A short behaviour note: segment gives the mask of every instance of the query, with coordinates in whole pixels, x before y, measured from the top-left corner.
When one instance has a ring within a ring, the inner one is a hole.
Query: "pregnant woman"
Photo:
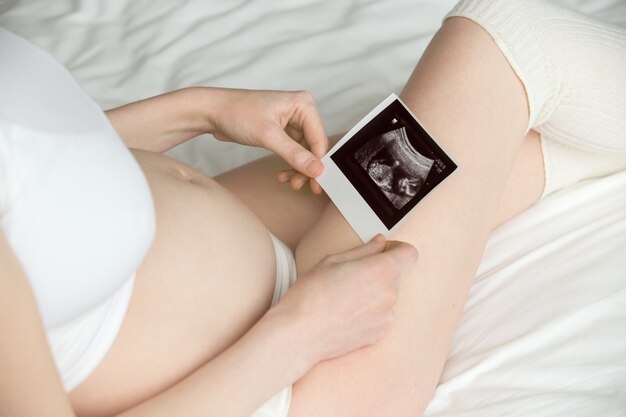
[[[102,113],[48,54],[0,29],[0,219],[0,416],[139,416],[412,417],[422,414],[436,386],[469,289],[491,229],[549,193],[579,178],[605,174],[623,167],[626,150],[626,84],[622,72],[626,65],[626,31],[535,0],[523,2],[461,1],[444,22],[407,83],[401,97],[463,169],[435,190],[414,212],[390,242],[378,237],[364,245],[312,180],[312,194],[276,184],[275,176],[297,189],[324,170],[319,161],[329,145],[309,94],[194,88],[181,90]],[[221,139],[269,148],[291,165],[271,156],[212,179],[159,153],[206,131]]]

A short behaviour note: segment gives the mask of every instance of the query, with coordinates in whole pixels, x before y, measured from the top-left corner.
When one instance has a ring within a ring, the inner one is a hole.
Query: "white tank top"
[[[63,325],[103,304],[131,278],[145,256],[153,239],[155,224],[154,207],[147,182],[139,166],[121,140],[98,105],[81,90],[66,70],[48,53],[0,27],[0,221],[3,232],[26,273],[46,328]]]

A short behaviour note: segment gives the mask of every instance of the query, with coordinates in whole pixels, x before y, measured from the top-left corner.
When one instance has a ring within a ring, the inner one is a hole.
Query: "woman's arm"
[[[216,98],[211,89],[197,87],[178,90],[142,100],[109,110],[105,112],[111,123],[128,147],[162,153],[198,135],[212,131],[212,125],[206,110],[213,107],[212,102]]]
[[[302,353],[304,349],[295,349],[290,346],[294,341],[294,331],[303,326],[295,326],[281,314],[268,314],[239,341],[192,376],[165,393],[129,411],[127,416],[147,416],[151,417],[180,415],[180,410],[190,411],[182,413],[187,416],[246,416],[275,393],[296,380],[313,364]],[[29,417],[53,416],[58,417],[73,417],[74,413],[62,385],[46,340],[33,295],[23,271],[1,232],[0,234],[0,416]],[[245,390],[246,395],[234,397],[234,393]]]
[[[415,262],[418,253],[408,244],[387,242],[381,237],[362,246],[328,257],[299,279],[280,302],[273,308],[239,341],[172,388],[122,413],[123,417],[157,417],[183,414],[188,417],[200,416],[247,417],[274,394],[303,376],[315,363],[342,355],[355,349],[375,343],[384,335],[389,326],[396,297],[399,274]],[[0,416],[37,417],[44,415],[72,417],[74,413],[64,391],[49,350],[34,298],[25,275],[4,236],[0,235]]]
[[[182,404],[190,409],[184,415],[248,416],[265,400],[299,378],[314,363],[309,363],[310,358],[302,355],[303,349],[292,349],[296,330],[302,325],[296,325],[282,314],[268,314],[241,339],[217,358],[171,390],[129,411],[127,416],[170,416],[180,414]],[[65,394],[48,346],[32,292],[24,273],[3,235],[0,234],[0,416],[27,417],[39,417],[43,416],[68,417],[75,416],[69,401]],[[235,398],[232,394],[244,389],[246,394]]]
[[[33,295],[23,271],[7,242],[0,230],[0,416],[31,417],[51,416],[64,417],[74,416],[70,403],[64,394],[63,388],[48,347]]]
[[[381,236],[365,245],[328,257],[306,274],[302,275],[281,301],[275,306],[242,338],[220,355],[168,390],[120,414],[119,417],[169,417],[176,414],[191,417],[217,416],[226,417],[248,417],[273,395],[300,378],[316,363],[337,357],[364,346],[372,345],[383,337],[391,322],[397,291],[397,280],[400,273],[412,265],[417,260],[417,251],[409,245],[397,242],[386,242]]]
[[[301,377],[311,365],[298,349],[291,348],[295,340],[297,329],[293,322],[279,315],[267,315],[237,342],[217,357],[168,390],[120,414],[119,417],[169,417],[177,415],[184,415],[189,417],[202,416],[247,417],[272,396]]]
[[[192,87],[149,98],[106,111],[107,116],[128,147],[157,152],[164,152],[200,134],[211,133],[219,140],[236,142],[244,145],[263,147],[275,153],[288,162],[295,169],[309,177],[317,177],[323,169],[320,159],[328,149],[329,143],[313,98],[308,92],[262,91],[201,87]],[[321,192],[318,186],[314,185],[314,191]]]

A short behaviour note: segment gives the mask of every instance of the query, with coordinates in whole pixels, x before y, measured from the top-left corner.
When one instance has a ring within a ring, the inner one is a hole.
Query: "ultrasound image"
[[[366,204],[388,230],[392,230],[409,212],[456,169],[457,165],[441,148],[399,98],[390,96],[385,107],[379,106],[376,114],[363,124],[337,149],[331,152],[330,158]],[[361,200],[351,199],[357,211]]]
[[[354,158],[361,167],[375,183],[392,205],[398,210],[405,206],[419,191],[424,183],[435,161],[424,156],[415,149],[409,141],[404,126],[378,136],[373,137],[354,153]]]

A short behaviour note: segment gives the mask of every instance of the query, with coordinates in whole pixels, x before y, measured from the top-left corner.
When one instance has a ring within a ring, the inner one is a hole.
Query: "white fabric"
[[[91,1],[87,0],[35,0],[6,2],[0,9],[0,23],[47,48],[65,64],[90,96],[106,108],[161,92],[194,84],[257,88],[310,89],[317,100],[329,133],[346,130],[392,91],[399,92],[422,51],[456,0],[323,1],[319,0],[265,1],[211,1],[163,2],[132,0]],[[427,412],[429,416],[463,417],[468,416],[495,417],[523,415],[584,417],[616,415],[625,404],[620,388],[626,386],[624,332],[626,253],[623,196],[626,180],[622,174],[552,195],[494,233],[482,263],[480,276],[472,292],[440,385]],[[218,142],[201,137],[169,153],[212,175],[260,156],[261,151]],[[619,24],[626,24],[626,2],[619,0],[560,0],[556,2]],[[589,300],[595,292],[613,288],[615,295]],[[549,368],[542,358],[554,360],[555,367]],[[558,412],[571,404],[579,404],[564,413]],[[588,365],[597,358],[597,369]]]
[[[577,147],[563,144],[557,140],[551,139],[545,134],[541,134],[541,145],[543,157],[545,178],[545,184],[542,198],[553,193],[586,179],[602,177],[626,169],[626,153],[612,153],[583,150]]]
[[[135,276],[132,276],[111,296],[90,311],[62,325],[46,329],[46,336],[59,374],[66,392],[73,390],[93,372],[109,350],[118,334],[127,311],[134,286]]]
[[[297,277],[296,265],[294,255],[289,247],[272,234],[270,234],[275,251],[276,259],[276,278],[275,289],[272,300],[272,305],[277,304],[291,286],[294,284]]]
[[[47,339],[66,392],[71,391],[89,376],[105,356],[117,335],[125,317],[134,286],[135,275],[127,281],[118,290],[103,303],[84,314],[62,325],[46,329]],[[275,251],[276,263],[276,278],[272,305],[277,304],[297,278],[295,259],[291,249],[276,237],[270,234]],[[279,392],[256,411],[253,417],[286,417],[288,412],[291,398],[291,385]]]
[[[107,299],[133,275],[149,249],[155,229],[154,210],[148,184],[141,170],[96,103],[85,95],[62,66],[47,53],[0,27],[0,164],[4,172],[4,180],[0,185],[4,195],[0,217],[1,225],[8,242],[22,266],[30,283],[45,326],[59,326],[87,312]]]
[[[528,127],[562,143],[596,151],[626,153],[626,78],[623,73],[626,66],[626,28],[598,20],[543,0],[503,0],[495,2],[491,0],[461,0],[447,16],[463,16],[476,22],[489,33],[525,86],[529,107],[529,118]]]
[[[609,177],[580,184],[572,189],[552,195],[493,232],[467,303],[439,385],[425,415],[429,417],[529,416],[544,417],[581,416],[624,417],[626,409],[626,171]]]
[[[461,16],[475,21],[491,35],[525,86],[529,109],[528,127],[540,131],[546,178],[544,196],[584,179],[608,175],[626,168],[626,78],[623,73],[626,66],[626,28],[604,22],[542,0],[515,1],[461,0],[446,17]]]
[[[154,232],[154,210],[148,185],[136,162],[110,125],[98,106],[81,91],[64,68],[47,53],[10,33],[0,27],[0,198],[0,219],[3,232],[25,272],[37,302],[55,362],[66,390],[72,390],[89,375],[106,354],[118,333],[132,293],[135,272],[150,246]]]
[[[274,246],[276,261],[276,276],[275,289],[272,301],[272,306],[278,303],[285,294],[291,285],[295,283],[297,276],[296,265],[294,255],[290,248],[272,234],[270,234]],[[292,386],[290,385],[278,393],[257,410],[254,413],[251,417],[287,417],[291,400]]]

